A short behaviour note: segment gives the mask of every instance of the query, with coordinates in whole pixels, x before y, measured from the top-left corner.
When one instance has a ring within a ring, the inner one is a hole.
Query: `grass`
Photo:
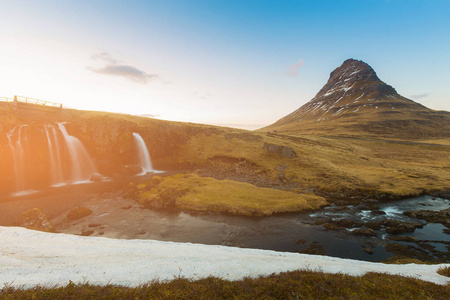
[[[227,180],[219,180],[208,177],[203,177],[193,174],[180,174],[162,178],[156,176],[150,181],[137,185],[138,195],[138,201],[145,206],[152,206],[152,202],[171,201],[179,208],[187,210],[221,212],[238,215],[257,216],[270,215],[274,213],[295,212],[311,209],[317,209],[327,204],[324,198],[313,195],[303,194],[268,188],[260,188],[250,184]]]
[[[103,286],[97,286],[86,283],[78,284],[70,283],[63,287],[38,287],[30,289],[17,289],[10,287],[5,287],[0,290],[0,299],[450,299],[450,285],[443,286],[411,278],[375,273],[369,273],[359,277],[340,274],[327,274],[319,272],[305,271],[294,271],[257,278],[247,278],[237,281],[229,281],[217,278],[211,277],[194,281],[183,278],[177,278],[169,282],[161,282],[157,281],[137,287],[127,287],[111,285]]]
[[[449,277],[450,277],[450,267],[446,266],[448,267],[442,267],[438,269],[437,273],[444,276]]]
[[[69,120],[68,129],[83,142],[96,163],[100,173],[111,178],[121,178],[125,166],[135,163],[136,157],[132,132],[139,132],[148,145],[155,168],[162,170],[180,170],[192,172],[198,169],[200,174],[218,179],[227,179],[250,183],[257,186],[289,190],[302,194],[314,194],[325,197],[330,200],[334,198],[348,199],[387,198],[399,198],[423,194],[435,190],[450,189],[450,147],[438,146],[397,144],[380,141],[349,139],[334,139],[316,135],[307,135],[296,133],[286,135],[263,132],[252,132],[243,130],[189,123],[172,122],[121,114],[70,110],[64,110],[59,114],[43,113],[27,115],[31,112],[17,112],[17,116],[0,111],[0,115],[13,116],[27,123],[37,122],[36,128],[48,122]],[[298,154],[294,157],[287,158],[280,154],[267,152],[263,147],[264,143],[290,147]],[[0,188],[7,188],[14,185],[10,175],[12,169],[7,160],[0,173]],[[0,156],[8,156],[11,152],[5,137],[0,143]],[[3,130],[7,131],[14,127],[18,120],[3,123]],[[436,137],[433,141],[449,145],[450,139]],[[210,171],[202,173],[206,168]]]

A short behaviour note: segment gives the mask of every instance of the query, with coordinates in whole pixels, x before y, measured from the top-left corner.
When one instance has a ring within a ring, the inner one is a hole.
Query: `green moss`
[[[299,194],[291,192],[266,188],[260,188],[250,184],[227,180],[219,180],[208,177],[203,177],[193,174],[179,174],[163,178],[155,177],[150,181],[137,185],[140,192],[138,201],[145,206],[152,207],[153,202],[156,208],[162,208],[174,205],[179,208],[187,210],[222,212],[239,215],[270,215],[274,213],[289,212],[295,212],[310,209],[317,209],[327,204],[324,198],[308,194]],[[164,201],[171,205],[163,205]]]

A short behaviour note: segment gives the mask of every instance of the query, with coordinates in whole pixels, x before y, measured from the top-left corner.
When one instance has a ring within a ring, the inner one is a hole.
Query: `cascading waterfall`
[[[37,172],[37,165],[43,162],[48,162],[48,176],[49,184],[53,187],[86,182],[90,182],[93,174],[96,174],[96,178],[92,180],[102,180],[103,177],[97,173],[95,164],[82,143],[79,139],[68,134],[66,129],[63,123],[58,123],[58,127],[48,124],[43,126],[46,140],[35,136],[30,142],[28,139],[28,125],[18,125],[6,134],[8,144],[12,154],[12,162],[16,191],[11,195],[16,196],[27,195],[38,191],[30,189],[37,185],[41,186],[46,183],[47,178],[38,177],[47,173]],[[33,152],[35,146],[41,146],[40,141],[47,145],[49,158],[48,160],[44,160]],[[39,165],[40,171],[43,166]]]
[[[138,162],[141,168],[142,168],[142,172],[137,175],[144,175],[148,172],[154,172],[149,152],[144,140],[143,139],[140,135],[139,133],[133,133],[133,137],[136,143],[138,152]]]
[[[28,175],[26,169],[28,163],[28,153],[29,147],[28,138],[26,130],[22,130],[28,125],[19,125],[14,128],[6,134],[10,148],[12,153],[14,174],[15,181],[16,187],[16,191],[13,195],[24,195],[29,194],[35,191],[27,190],[28,186]],[[18,138],[14,139],[16,129],[17,131],[17,137]]]
[[[65,184],[64,180],[61,155],[60,149],[57,132],[54,126],[48,125],[44,125],[45,132],[49,149],[49,157],[51,169],[51,174],[52,186],[60,186]]]
[[[90,156],[84,146],[79,139],[75,137],[68,134],[63,122],[57,124],[61,132],[66,143],[71,161],[71,183],[77,183],[88,182],[93,174],[97,173],[95,164]]]

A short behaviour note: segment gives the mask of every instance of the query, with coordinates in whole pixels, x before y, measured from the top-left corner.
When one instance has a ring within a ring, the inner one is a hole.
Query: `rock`
[[[94,223],[90,223],[88,226],[89,228],[100,227],[101,225],[102,224]]]
[[[404,222],[396,220],[390,220],[388,219],[383,221],[379,224],[386,226],[386,232],[392,234],[397,234],[401,233],[414,232],[416,228],[421,228],[425,225],[421,224],[420,224]]]
[[[405,242],[416,242],[420,241],[416,238],[411,236],[392,236],[387,239],[391,240]]]
[[[92,214],[92,211],[89,209],[85,207],[76,207],[72,209],[67,213],[67,218],[70,220],[77,220]]]
[[[280,154],[287,158],[291,158],[296,156],[297,155],[293,148],[286,146],[281,146],[273,144],[268,143],[264,143],[264,149],[271,153],[278,154]]]
[[[414,211],[407,211],[403,213],[403,214],[408,216],[425,220],[428,222],[435,223],[446,223],[450,222],[450,208],[439,211],[424,210]]]
[[[89,236],[93,234],[94,232],[94,230],[90,229],[83,229],[81,235],[82,236]]]
[[[131,207],[131,205],[126,205],[128,206],[122,206],[121,209],[125,210],[129,210]]]
[[[95,173],[91,175],[90,180],[90,181],[99,182],[103,180],[103,176],[102,175],[98,173]]]
[[[370,228],[374,230],[380,230],[382,226],[378,223],[374,222],[368,222],[364,224],[365,227]]]
[[[128,165],[124,166],[121,172],[121,174],[127,177],[135,176],[136,175],[141,173],[142,172],[142,168],[140,166],[136,165]]]
[[[386,214],[384,211],[380,210],[372,210],[373,215],[374,214],[381,215],[386,215]]]
[[[446,191],[447,192],[443,192],[437,193],[437,196],[440,198],[450,200],[450,192]]]
[[[263,147],[264,147],[265,151],[266,149],[269,153],[280,154],[281,154],[282,150],[283,150],[283,146],[276,145],[274,144],[264,143]]]
[[[339,219],[341,220],[334,221],[332,222],[338,226],[346,228],[358,227],[362,226],[363,223],[352,221],[354,220],[344,219]]]
[[[336,225],[334,224],[326,223],[324,224],[323,225],[324,229],[327,230],[338,230],[342,228],[342,227]]]
[[[15,220],[13,224],[16,226],[24,227],[29,229],[42,231],[47,232],[57,232],[53,226],[49,221],[47,216],[38,208],[34,208],[23,213],[18,216]]]
[[[447,234],[450,234],[450,229],[443,229],[443,232]]]
[[[354,220],[346,219],[342,219],[334,221],[330,219],[327,221],[323,221],[321,224],[319,220],[314,223],[318,225],[323,225],[323,227],[327,230],[338,230],[344,228],[350,228],[359,227],[363,225],[363,223],[352,221]]]
[[[365,228],[361,229],[356,229],[352,231],[352,234],[358,235],[369,236],[377,236],[377,233],[372,229],[368,228]]]
[[[370,248],[362,246],[364,247],[362,247],[363,251],[364,251],[369,254],[373,254],[375,252]]]
[[[289,158],[295,157],[297,155],[295,151],[294,152],[293,148],[284,146],[281,153],[284,157]]]

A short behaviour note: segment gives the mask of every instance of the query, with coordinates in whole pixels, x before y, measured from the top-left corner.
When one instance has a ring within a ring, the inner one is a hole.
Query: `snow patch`
[[[63,234],[46,233],[15,227],[0,227],[0,286],[8,286],[29,288],[39,285],[66,285],[71,281],[75,283],[88,282],[95,285],[105,285],[112,284],[128,286],[137,286],[155,279],[164,280],[171,280],[180,275],[193,280],[213,276],[229,280],[238,280],[244,278],[302,269],[332,273],[342,273],[356,276],[360,276],[368,272],[376,272],[409,276],[443,285],[450,282],[450,278],[435,273],[438,268],[449,265],[419,265],[415,264],[399,265],[392,265],[316,255],[312,255],[220,246],[185,243],[163,242],[151,240],[124,240],[99,237],[86,237]]]

